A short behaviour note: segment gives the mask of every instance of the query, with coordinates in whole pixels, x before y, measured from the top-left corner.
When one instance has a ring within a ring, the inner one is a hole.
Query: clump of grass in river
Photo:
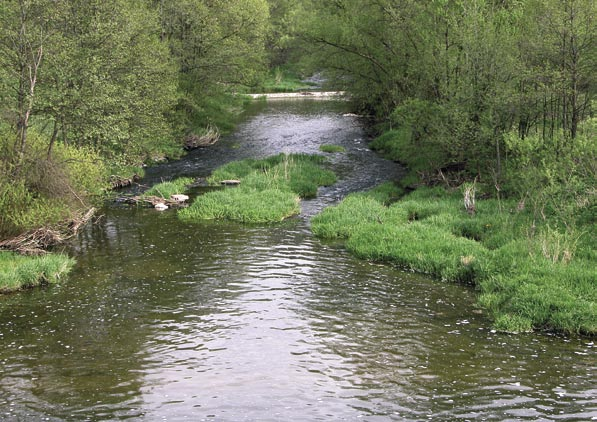
[[[178,216],[184,221],[193,221],[209,219],[224,219],[247,223],[258,223],[277,222],[300,212],[298,196],[288,190],[270,189],[258,190],[240,187],[236,188],[229,187],[223,190],[210,192],[198,197],[190,207],[179,211]]]
[[[493,320],[495,328],[507,332],[520,332],[538,329],[593,336],[597,333],[597,283],[591,237],[563,233],[550,227],[547,223],[537,227],[530,212],[517,211],[515,202],[488,200],[476,200],[476,214],[471,215],[464,209],[460,192],[451,193],[439,188],[420,188],[396,202],[382,200],[389,196],[368,193],[350,195],[337,206],[328,208],[311,220],[311,227],[315,235],[324,238],[344,238],[348,249],[361,258],[390,263],[407,269],[429,274],[439,279],[476,285],[480,292],[479,303]]]
[[[337,145],[328,144],[324,144],[319,147],[319,150],[326,153],[341,153],[346,151],[346,150],[343,146]]]
[[[160,197],[166,199],[170,199],[171,195],[184,193],[187,189],[188,185],[194,183],[192,178],[181,177],[172,181],[164,182],[155,185],[143,193],[142,197],[153,197],[151,196]]]
[[[75,262],[73,259],[61,254],[50,254],[39,256],[24,256],[9,252],[0,252],[0,293],[6,293],[16,291],[26,288],[38,286],[45,283],[57,283],[61,277],[69,272]]]
[[[337,181],[334,173],[320,167],[326,159],[315,155],[297,154],[289,155],[281,154],[260,160],[250,159],[230,163],[214,171],[208,180],[209,184],[218,185],[225,180],[239,180],[241,185],[207,193],[198,197],[192,205],[178,213],[181,219],[189,221],[203,219],[226,219],[248,223],[259,223],[280,221],[300,212],[299,198],[308,198],[316,196],[318,187],[330,185]]]

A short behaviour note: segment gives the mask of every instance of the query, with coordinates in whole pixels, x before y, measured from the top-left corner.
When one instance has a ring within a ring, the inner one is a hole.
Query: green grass
[[[319,147],[319,150],[326,153],[341,153],[346,151],[346,150],[343,146],[337,145],[328,144],[324,144]]]
[[[286,67],[274,67],[263,81],[259,91],[267,93],[286,92],[295,92],[313,89],[314,84],[302,82],[302,79],[298,73],[290,68]]]
[[[229,187],[223,190],[207,193],[197,198],[192,206],[179,211],[178,216],[184,221],[211,220],[219,220],[223,219],[247,223],[266,223],[277,222],[300,212],[299,199],[297,195],[287,190],[273,189],[258,190],[254,189]]]
[[[74,264],[74,260],[64,255],[58,254],[51,254],[35,257],[23,256],[10,252],[0,252],[0,293],[7,293],[16,291],[27,288],[38,286],[45,283],[57,283],[64,275],[68,273]]]
[[[220,185],[220,181],[233,179],[241,181],[240,185],[209,192],[196,198],[191,206],[180,211],[178,215],[183,221],[194,221],[204,219],[225,219],[247,223],[263,223],[280,221],[300,212],[299,198],[310,198],[316,196],[318,187],[330,185],[337,181],[334,173],[321,167],[325,159],[316,155],[297,154],[289,155],[281,154],[260,160],[250,159],[233,162],[219,168],[207,179],[211,185]]]
[[[187,189],[188,185],[192,184],[194,180],[191,178],[182,177],[172,181],[164,182],[155,185],[142,194],[143,197],[155,196],[167,199],[169,199],[171,195],[184,193]]]
[[[563,333],[593,336],[597,335],[597,277],[595,273],[595,246],[594,227],[581,233],[557,230],[545,222],[535,222],[530,212],[516,212],[516,203],[505,201],[477,200],[477,212],[471,216],[464,211],[461,192],[450,193],[440,188],[420,188],[396,202],[392,194],[381,195],[377,192],[350,195],[338,206],[328,208],[311,220],[312,230],[317,237],[346,239],[346,246],[354,254],[364,259],[390,263],[402,268],[428,274],[438,279],[475,285],[479,291],[479,304],[493,320],[496,329],[506,332],[545,330]]]

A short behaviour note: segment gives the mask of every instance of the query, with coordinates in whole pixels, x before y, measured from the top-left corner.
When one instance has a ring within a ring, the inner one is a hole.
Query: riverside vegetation
[[[494,321],[496,330],[508,332],[523,332],[539,329],[569,334],[581,334],[591,336],[597,335],[597,290],[595,286],[595,225],[586,228],[592,232],[561,232],[556,229],[554,219],[537,221],[532,209],[521,209],[515,200],[486,199],[476,201],[475,214],[468,213],[463,205],[463,193],[458,189],[450,191],[440,187],[419,189],[406,195],[400,189],[388,184],[368,192],[350,195],[338,206],[328,208],[312,219],[312,230],[318,237],[330,239],[344,239],[348,249],[358,256],[370,260],[390,263],[405,269],[425,273],[445,281],[458,282],[474,285],[480,293],[478,303]]]
[[[36,286],[46,283],[54,283],[58,282],[63,274],[67,273],[74,264],[73,259],[61,254],[46,255],[35,257],[26,257],[10,252],[0,252],[0,292],[5,293]]]
[[[516,332],[534,329],[596,336],[597,199],[597,120],[595,116],[597,73],[597,3],[589,0],[497,2],[485,1],[447,2],[352,0],[337,2],[313,2],[299,14],[304,25],[301,45],[317,68],[324,68],[329,82],[350,93],[357,112],[374,118],[378,135],[371,147],[409,168],[409,173],[399,184],[413,192],[389,207],[370,199],[354,198],[314,219],[313,227],[318,236],[347,237],[347,247],[364,258],[388,261],[441,278],[475,284],[480,293],[479,302],[500,330]]]
[[[81,215],[104,199],[109,187],[122,187],[141,177],[143,165],[181,156],[185,138],[200,136],[212,126],[223,132],[232,129],[232,123],[245,101],[235,94],[257,84],[267,72],[268,3],[264,0],[154,2],[143,0],[94,0],[90,1],[10,0],[0,3],[0,245],[17,237],[23,239],[24,247],[10,241],[11,248],[22,251],[43,231],[62,234],[55,239],[67,238]],[[4,256],[2,267],[20,267],[24,259],[13,254]],[[50,281],[57,279],[40,269],[39,276]]]

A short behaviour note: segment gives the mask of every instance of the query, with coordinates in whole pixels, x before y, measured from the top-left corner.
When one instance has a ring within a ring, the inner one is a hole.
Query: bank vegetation
[[[573,334],[596,335],[597,255],[597,121],[595,114],[597,79],[597,3],[587,0],[464,1],[314,1],[303,11],[307,24],[300,36],[315,66],[327,69],[327,77],[340,89],[350,92],[356,110],[375,119],[378,136],[370,146],[408,168],[409,174],[398,184],[411,194],[390,207],[354,196],[314,220],[313,230],[322,237],[347,237],[347,247],[363,258],[386,261],[444,279],[472,283],[481,291],[479,303],[500,329],[507,331],[550,330]]]

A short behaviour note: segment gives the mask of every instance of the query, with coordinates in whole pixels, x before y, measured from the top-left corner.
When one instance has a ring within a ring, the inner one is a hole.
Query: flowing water
[[[309,217],[348,194],[400,176],[400,168],[367,150],[364,130],[358,118],[343,115],[342,102],[296,101],[257,104],[235,133],[209,149],[195,151],[181,161],[150,169],[144,184],[180,176],[204,177],[216,166],[237,158],[266,156],[280,152],[317,152],[321,143],[344,145],[348,152],[331,156],[330,165],[341,177],[337,185],[322,190],[319,198],[303,203],[303,215],[272,226],[248,226],[218,222],[180,224],[173,210],[162,213],[150,209],[106,206],[99,224],[86,228],[68,251],[79,260],[75,270],[62,285],[0,297],[0,420],[15,421],[141,420],[146,421],[223,421],[552,420],[597,420],[596,352],[593,341],[542,335],[511,336],[494,333],[483,315],[474,312],[475,292],[463,286],[442,283],[384,266],[359,261],[347,254],[339,244],[317,240],[309,232]]]

